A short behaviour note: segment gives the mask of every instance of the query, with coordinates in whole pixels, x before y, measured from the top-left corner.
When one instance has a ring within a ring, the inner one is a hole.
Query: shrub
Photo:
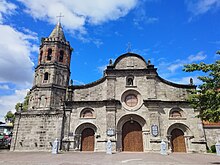
[[[212,152],[212,153],[216,153],[216,149],[215,145],[212,145],[210,148]]]

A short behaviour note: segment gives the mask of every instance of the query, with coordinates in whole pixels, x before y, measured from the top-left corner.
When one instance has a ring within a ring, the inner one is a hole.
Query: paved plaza
[[[48,152],[14,152],[0,151],[0,165],[124,165],[166,165],[220,165],[220,156],[213,154],[199,154],[173,153],[165,156],[155,153],[117,153],[110,155],[104,153],[74,152],[67,152],[56,154],[52,154]]]

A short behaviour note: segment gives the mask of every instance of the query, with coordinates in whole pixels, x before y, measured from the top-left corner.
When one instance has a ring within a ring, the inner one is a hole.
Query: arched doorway
[[[94,133],[95,134],[93,129],[89,128],[85,128],[82,132],[81,139],[81,151],[94,151],[94,139],[95,141],[94,137]]]
[[[142,128],[138,122],[134,121],[128,121],[123,125],[122,130],[122,151],[126,151],[141,152],[143,151],[143,143],[142,132]]]
[[[184,135],[183,131],[179,130],[181,129],[176,128],[172,130],[171,133],[171,142],[172,152],[186,152],[186,148]]]

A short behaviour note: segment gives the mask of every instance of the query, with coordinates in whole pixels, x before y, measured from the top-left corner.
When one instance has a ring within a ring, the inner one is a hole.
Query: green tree
[[[10,111],[8,111],[5,117],[5,122],[9,122],[14,123],[15,117],[14,113],[13,113]]]
[[[15,106],[16,112],[20,111],[20,107],[22,106],[22,103],[18,102]]]
[[[30,96],[30,92],[29,91],[24,99],[23,106],[23,111],[27,111],[28,109],[29,100]]]
[[[20,103],[20,102],[15,105],[15,108],[16,112],[20,111],[22,106],[22,111],[27,111],[28,109],[28,105],[30,94],[29,92],[28,92],[24,99],[23,103]],[[7,122],[11,121],[9,122],[14,122],[15,117],[14,113],[13,113],[10,111],[9,110],[5,116],[5,121]]]
[[[203,120],[207,120],[212,122],[216,122],[220,121],[220,60],[216,60],[215,63],[211,64],[206,64],[202,62],[198,64],[190,64],[184,65],[184,71],[189,72],[200,71],[204,73],[204,76],[199,76],[198,79],[202,81],[202,84],[197,87],[199,88],[191,92],[191,93],[188,99],[191,103],[193,107],[199,110],[200,112],[198,116],[199,117]],[[220,54],[220,51],[218,51],[217,54]]]

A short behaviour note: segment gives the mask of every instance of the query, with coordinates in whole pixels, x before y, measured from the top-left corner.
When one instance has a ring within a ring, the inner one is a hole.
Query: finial
[[[190,78],[190,85],[193,85],[193,78]]]
[[[61,18],[65,16],[63,15],[62,15],[61,11],[59,16],[57,16],[58,18],[58,23],[61,23]]]
[[[111,67],[112,63],[112,59],[109,60],[109,64]]]
[[[151,62],[149,58],[148,63],[148,65],[151,65]]]
[[[131,52],[131,44],[132,43],[128,42],[127,47],[127,51],[128,53]]]

